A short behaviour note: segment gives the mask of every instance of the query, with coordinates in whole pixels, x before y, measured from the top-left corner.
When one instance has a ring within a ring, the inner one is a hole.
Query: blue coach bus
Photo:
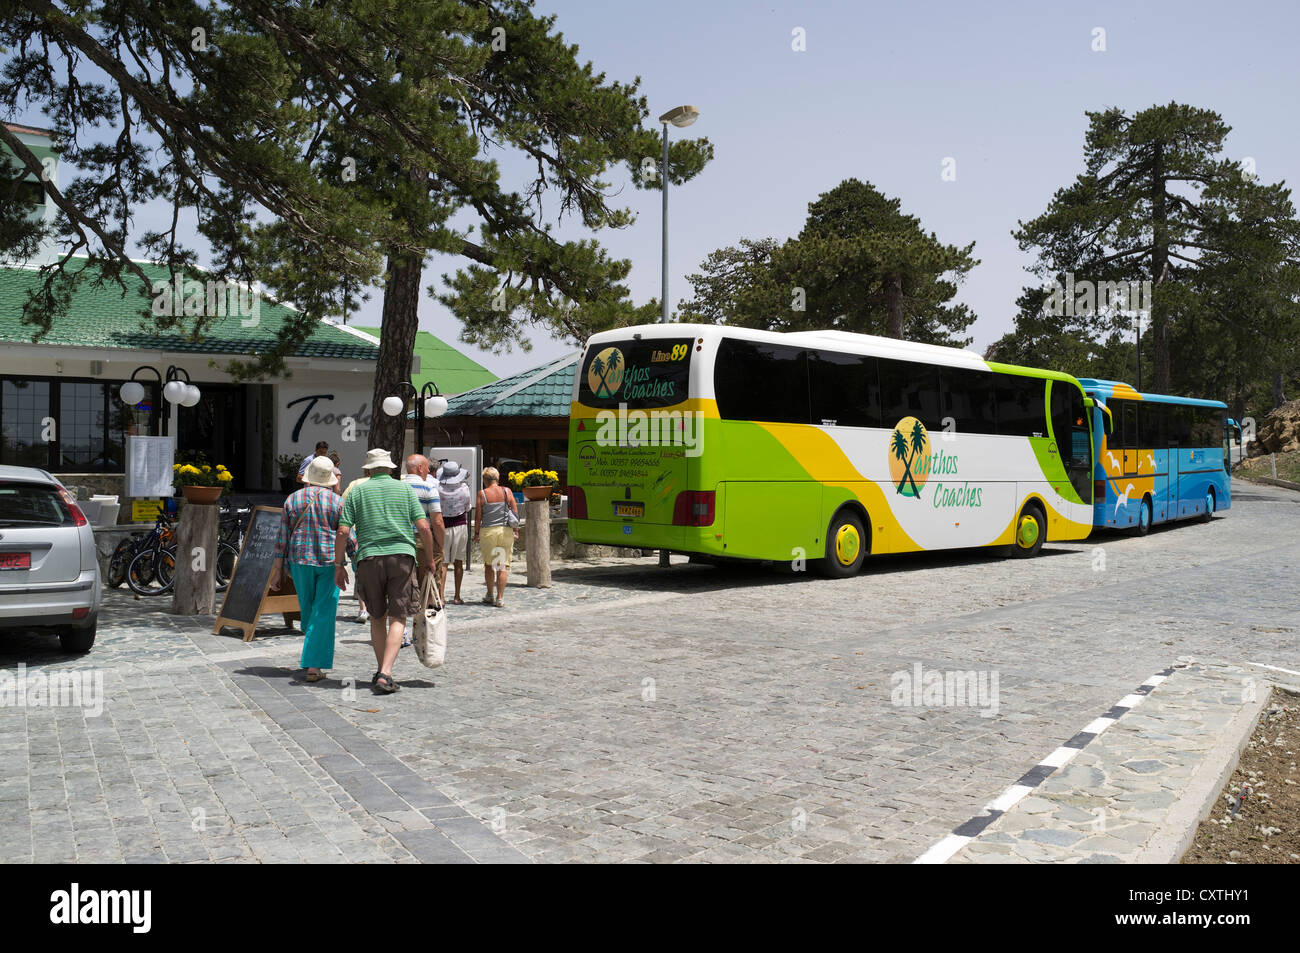
[[[1215,512],[1230,508],[1230,434],[1235,427],[1224,402],[1141,393],[1122,382],[1080,378],[1079,384],[1093,401],[1095,453],[1094,492],[1094,527],[1131,529],[1144,536],[1153,524],[1196,517],[1209,520]]]

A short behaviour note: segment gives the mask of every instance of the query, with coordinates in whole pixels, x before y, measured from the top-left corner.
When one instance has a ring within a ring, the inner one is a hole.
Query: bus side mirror
[[[1090,398],[1085,398],[1085,405],[1098,407],[1102,412],[1103,424],[1103,430],[1106,435],[1113,434],[1113,417],[1111,412],[1104,402]]]

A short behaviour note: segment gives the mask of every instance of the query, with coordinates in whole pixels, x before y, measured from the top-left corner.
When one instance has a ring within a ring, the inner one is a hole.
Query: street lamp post
[[[669,319],[668,230],[668,166],[669,160],[668,123],[682,129],[690,125],[699,117],[699,110],[694,106],[682,105],[667,112],[658,118],[662,125],[663,153],[662,166],[660,170],[662,198],[662,290],[661,323],[667,323]]]
[[[167,368],[165,375],[152,366],[142,365],[133,371],[129,380],[119,388],[119,397],[123,402],[135,408],[144,398],[144,386],[135,378],[142,372],[151,372],[162,386],[162,397],[172,404],[187,407],[193,407],[200,401],[201,395],[199,388],[191,383],[189,374],[182,368],[172,365]],[[168,434],[169,415],[160,417],[164,437]]]
[[[426,417],[435,417],[443,415],[448,407],[448,400],[441,395],[436,385],[431,381],[425,383],[418,392],[411,381],[401,381],[398,386],[410,388],[413,395],[417,397],[415,408],[416,434],[416,453],[424,453],[424,424]],[[396,416],[405,410],[405,400],[400,396],[393,395],[385,398],[382,405],[384,412],[390,416]]]

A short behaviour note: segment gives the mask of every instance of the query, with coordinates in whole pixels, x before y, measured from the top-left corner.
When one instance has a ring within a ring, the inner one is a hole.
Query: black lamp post
[[[137,380],[137,376],[143,372],[152,373],[161,387],[162,395],[167,401],[187,407],[191,407],[197,404],[201,396],[199,388],[191,383],[189,374],[182,368],[172,365],[167,368],[165,375],[156,368],[149,365],[142,365],[133,371],[128,381],[124,383],[119,390],[119,397],[125,403],[135,408],[144,398],[144,386]],[[168,416],[160,414],[162,435],[167,435],[168,427]]]
[[[424,445],[424,425],[426,417],[440,416],[446,412],[448,404],[447,399],[441,395],[436,385],[431,381],[427,382],[417,391],[413,383],[409,381],[401,381],[398,386],[409,388],[412,394],[417,398],[414,411],[416,427],[416,453],[423,453]],[[399,396],[386,397],[383,403],[383,410],[392,417],[405,411],[405,400]]]

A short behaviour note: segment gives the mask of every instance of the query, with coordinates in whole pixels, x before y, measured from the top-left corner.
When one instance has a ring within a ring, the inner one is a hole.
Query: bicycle
[[[175,532],[173,520],[160,512],[156,519],[154,529],[143,536],[134,547],[135,551],[127,565],[125,580],[129,588],[138,595],[153,595],[166,590],[155,590],[151,585],[156,579],[158,554],[169,546],[174,549]]]
[[[235,565],[238,559],[238,551],[229,543],[219,539],[217,550],[217,560],[214,569],[215,591],[222,592],[226,590],[233,575]],[[169,546],[160,551],[155,567],[155,578],[159,585],[158,590],[151,590],[149,594],[160,594],[170,591],[174,585],[175,547]]]

